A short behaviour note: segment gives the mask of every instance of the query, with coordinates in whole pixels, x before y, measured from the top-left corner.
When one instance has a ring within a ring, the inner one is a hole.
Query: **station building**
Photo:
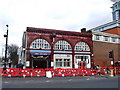
[[[93,66],[94,62],[92,58],[93,53],[92,34],[87,32],[86,33],[67,31],[57,30],[51,29],[37,28],[31,27],[27,27],[27,30],[24,32],[22,42],[22,62],[25,64],[26,68],[78,68],[81,66],[85,66],[86,68],[90,68]]]

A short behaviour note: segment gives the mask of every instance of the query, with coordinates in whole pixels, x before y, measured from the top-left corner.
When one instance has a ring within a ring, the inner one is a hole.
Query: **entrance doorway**
[[[33,63],[33,68],[43,68],[43,69],[47,68],[47,61],[45,60],[34,60]]]
[[[90,55],[75,55],[75,60],[74,58],[75,62],[75,68],[91,68]]]
[[[31,58],[31,67],[34,68],[41,68],[45,69],[46,68],[50,68],[50,56],[48,55],[32,55]]]
[[[78,61],[78,68],[83,69],[87,68],[86,67],[86,62],[84,61]]]

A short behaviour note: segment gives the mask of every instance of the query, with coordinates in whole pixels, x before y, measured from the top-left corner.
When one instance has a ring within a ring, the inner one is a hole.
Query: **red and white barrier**
[[[61,77],[72,76],[88,76],[97,75],[98,71],[93,69],[79,69],[81,68],[76,69],[68,68],[70,69],[65,69],[59,68],[55,69],[51,68],[43,69],[32,69],[28,68],[24,69],[16,68],[7,68],[6,70],[2,71],[2,76],[5,77],[44,77],[46,76],[46,72],[49,71],[51,72],[51,76],[53,77],[57,76]],[[101,67],[101,74],[106,74],[106,67]],[[120,67],[116,67],[115,73],[118,74],[120,74]],[[112,70],[113,68],[111,67],[110,69]]]

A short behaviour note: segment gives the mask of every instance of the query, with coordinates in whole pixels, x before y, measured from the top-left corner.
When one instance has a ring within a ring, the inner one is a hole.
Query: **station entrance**
[[[75,55],[75,68],[83,68],[81,69],[87,68],[91,68],[90,57],[90,55]]]
[[[31,59],[31,68],[41,68],[45,69],[46,68],[50,68],[51,64],[50,66],[50,56],[48,55],[32,55],[30,59]]]

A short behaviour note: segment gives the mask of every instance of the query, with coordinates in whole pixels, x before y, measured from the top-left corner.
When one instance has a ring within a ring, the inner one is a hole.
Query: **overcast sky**
[[[112,5],[114,3],[109,0],[0,0],[0,56],[2,56],[2,48],[6,47],[5,46],[5,39],[2,35],[6,34],[6,29],[7,31],[6,24],[10,25],[9,26],[9,35],[8,44],[12,44],[12,43],[17,45],[20,46],[22,45],[22,37],[23,33],[26,29],[26,27],[49,28],[48,29],[68,30],[71,31],[80,31],[81,28],[87,28],[87,30],[88,30],[95,27],[112,21],[112,9],[110,8]]]

